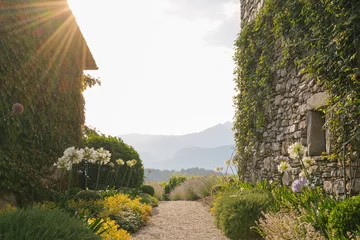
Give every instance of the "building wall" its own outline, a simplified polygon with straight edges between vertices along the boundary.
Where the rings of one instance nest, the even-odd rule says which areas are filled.
[[[340,194],[344,193],[343,171],[339,163],[321,158],[321,152],[330,152],[330,134],[322,129],[325,122],[325,118],[319,110],[321,107],[325,106],[328,95],[325,89],[316,84],[316,80],[302,73],[299,69],[295,68],[288,69],[284,68],[277,71],[274,77],[272,88],[273,93],[267,113],[269,122],[262,132],[262,141],[257,144],[257,154],[248,162],[245,179],[253,182],[264,179],[277,179],[281,177],[274,162],[275,156],[288,155],[287,148],[290,145],[298,141],[308,148],[308,154],[317,162],[311,168],[314,175],[319,178],[319,184],[323,186],[326,191],[330,193]],[[255,18],[256,14],[264,4],[264,0],[240,0],[241,6],[241,23],[242,27]],[[281,179],[284,185],[290,185],[298,176],[301,170],[299,162],[291,162],[292,169],[284,174]],[[356,192],[360,192],[360,180],[356,178],[354,189]],[[346,173],[350,177],[350,169],[347,167]],[[281,47],[275,50],[281,55]],[[355,169],[351,169],[352,174]]]

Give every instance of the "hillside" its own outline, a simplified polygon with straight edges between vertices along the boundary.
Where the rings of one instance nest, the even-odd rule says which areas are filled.
[[[224,160],[230,158],[234,144],[232,128],[232,122],[225,122],[227,123],[217,125],[200,132],[183,135],[160,135],[138,134],[126,134],[120,136],[126,143],[134,147],[139,152],[140,156],[143,161],[146,168],[171,169],[179,170],[182,168],[186,168],[199,167],[207,169],[213,169],[213,166],[222,165]]]

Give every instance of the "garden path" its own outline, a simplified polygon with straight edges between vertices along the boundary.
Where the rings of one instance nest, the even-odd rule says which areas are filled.
[[[206,208],[201,202],[185,201],[167,201],[165,202],[160,202],[158,207],[153,209],[153,215],[148,224],[133,235],[133,239],[140,240],[215,240],[227,240],[227,238],[221,235],[220,230],[217,229],[214,223],[214,219],[207,206]]]

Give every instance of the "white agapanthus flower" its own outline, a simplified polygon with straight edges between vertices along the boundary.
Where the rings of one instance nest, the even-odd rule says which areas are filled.
[[[299,178],[306,178],[306,175],[304,170],[302,170],[299,174]]]
[[[97,161],[100,165],[104,165],[108,163],[109,161],[110,163],[111,154],[110,152],[102,148],[98,149],[97,150]]]
[[[279,169],[277,170],[281,173],[283,173],[288,170],[291,169],[290,164],[288,162],[284,161],[280,163],[277,168]]]
[[[239,165],[238,164],[238,162],[236,158],[234,158],[231,160],[231,164],[235,166]]]
[[[84,153],[83,159],[84,159],[89,162],[92,163],[96,163],[97,159],[97,152],[94,148],[90,148],[86,147],[85,146]]]
[[[221,167],[215,167],[214,170],[216,172],[220,172],[224,169]]]
[[[126,163],[121,159],[117,159],[116,162],[118,165],[123,165]]]
[[[56,168],[61,168],[69,170],[72,169],[72,165],[70,161],[69,162],[69,158],[62,156],[64,157],[59,158],[57,162],[52,165],[58,167]]]
[[[130,160],[125,163],[130,167],[132,167],[136,165],[137,161],[135,160]]]
[[[302,160],[305,167],[308,168],[312,165],[314,164],[314,162],[312,158],[308,157],[304,157]]]
[[[301,143],[295,143],[291,145],[290,145],[288,149],[289,155],[292,159],[301,158],[305,155],[306,149]]]
[[[77,164],[81,162],[83,158],[83,149],[77,149],[74,147],[70,147],[64,151],[64,157],[69,159],[69,161],[73,164]]]
[[[224,162],[225,166],[230,166],[231,165],[231,161],[229,160],[225,160]]]

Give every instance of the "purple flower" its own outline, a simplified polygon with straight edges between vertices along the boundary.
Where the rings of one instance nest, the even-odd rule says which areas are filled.
[[[299,192],[305,187],[309,185],[309,183],[308,179],[304,178],[300,178],[295,180],[294,181],[292,184],[292,188],[293,192]]]

